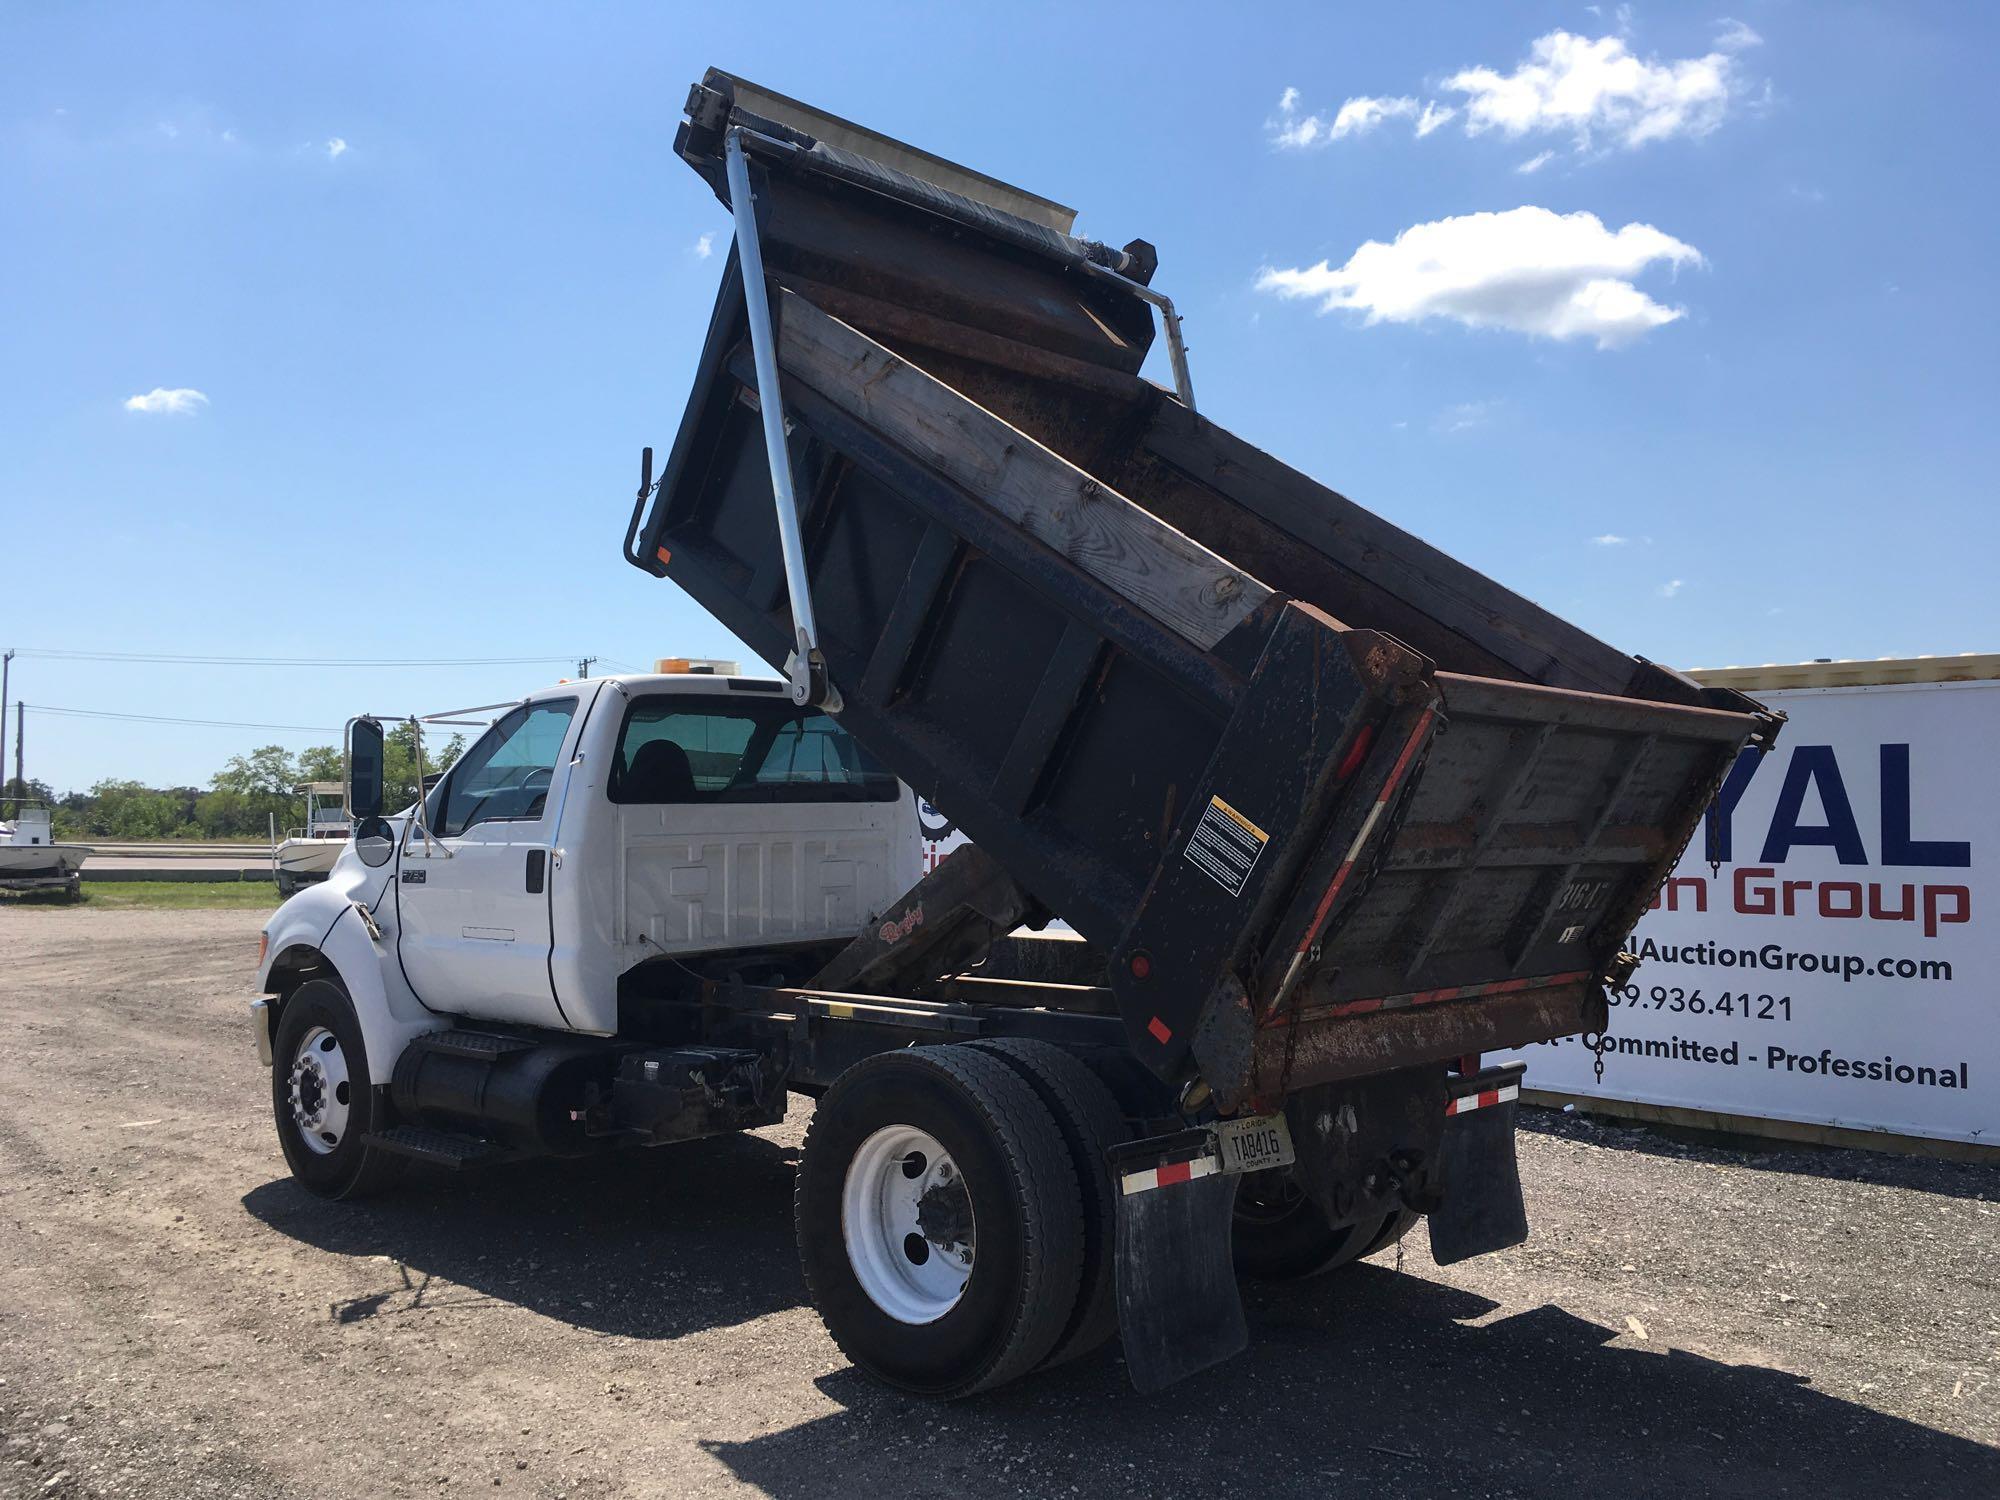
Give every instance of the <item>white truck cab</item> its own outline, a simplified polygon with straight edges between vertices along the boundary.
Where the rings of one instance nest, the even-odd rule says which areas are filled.
[[[281,994],[291,976],[330,965],[348,990],[380,992],[380,1004],[356,1004],[370,1054],[391,1062],[409,1037],[461,1017],[601,1036],[617,1033],[620,975],[649,960],[851,939],[922,876],[922,836],[913,795],[824,713],[793,706],[778,680],[695,672],[669,672],[568,681],[531,694],[497,718],[415,808],[392,819],[389,858],[374,865],[350,842],[328,880],[289,899],[267,924],[259,986]]]

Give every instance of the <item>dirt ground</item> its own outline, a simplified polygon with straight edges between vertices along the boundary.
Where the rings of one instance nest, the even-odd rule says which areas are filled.
[[[1520,1143],[1534,1234],[1527,1246],[1441,1271],[1413,1234],[1400,1273],[1391,1255],[1312,1284],[1250,1290],[1251,1349],[1242,1358],[1148,1399],[1129,1390],[1114,1348],[1049,1375],[949,1408],[912,1402],[874,1387],[847,1368],[804,1301],[790,1224],[791,1169],[805,1109],[780,1129],[599,1163],[411,1180],[399,1196],[351,1209],[317,1202],[289,1184],[268,1118],[268,1094],[245,1021],[259,918],[254,912],[101,912],[55,908],[0,910],[0,1493],[10,1496],[819,1496],[1545,1496],[2000,1495],[2000,1169],[1836,1152],[1747,1153],[1678,1145],[1653,1133],[1530,1114]]]

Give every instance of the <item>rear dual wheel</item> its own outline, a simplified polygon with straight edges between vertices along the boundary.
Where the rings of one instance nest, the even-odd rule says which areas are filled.
[[[1330,1228],[1323,1213],[1285,1171],[1272,1171],[1246,1175],[1239,1185],[1234,1216],[1232,1252],[1239,1272],[1260,1280],[1293,1280],[1331,1272],[1398,1242],[1419,1217],[1405,1210],[1368,1218],[1357,1224]]]
[[[821,1099],[804,1144],[794,1203],[801,1259],[809,1289],[830,1333],[850,1361],[885,1383],[926,1396],[954,1398],[993,1388],[1100,1343],[1110,1329],[1108,1187],[1099,1139],[1122,1133],[1122,1120],[1089,1071],[1057,1049],[1027,1042],[911,1048],[866,1059],[841,1076]]]

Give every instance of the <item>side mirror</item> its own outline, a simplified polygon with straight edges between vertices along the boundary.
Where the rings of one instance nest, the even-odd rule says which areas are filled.
[[[356,851],[363,864],[370,868],[378,868],[386,864],[393,856],[395,849],[394,830],[386,819],[378,815],[363,819],[357,824],[354,841]]]
[[[385,765],[383,728],[379,720],[363,715],[349,722],[347,738],[346,771],[346,799],[350,817],[359,825],[381,818],[383,810]]]

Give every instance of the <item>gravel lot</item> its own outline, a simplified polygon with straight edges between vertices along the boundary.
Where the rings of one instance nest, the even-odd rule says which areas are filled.
[[[244,1017],[259,918],[255,912],[108,912],[13,907],[0,914],[0,1494],[159,1496],[610,1496],[1361,1495],[2000,1496],[2000,1169],[1838,1152],[1747,1153],[1681,1146],[1652,1133],[1536,1115],[1520,1142],[1535,1236],[1522,1248],[1441,1271],[1414,1234],[1399,1274],[1390,1255],[1321,1282],[1249,1293],[1252,1347],[1244,1357],[1150,1399],[1131,1393],[1114,1350],[969,1404],[929,1407],[875,1389],[845,1366],[806,1304],[791,1242],[790,1189],[804,1106],[783,1128],[579,1167],[535,1166],[462,1179],[415,1176],[399,1196],[351,1209],[317,1203],[287,1181]]]

